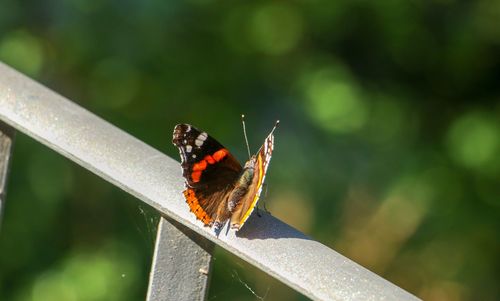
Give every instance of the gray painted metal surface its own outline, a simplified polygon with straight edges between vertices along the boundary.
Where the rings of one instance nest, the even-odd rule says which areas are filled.
[[[212,253],[214,246],[212,242],[201,236],[185,226],[172,220],[169,222],[166,218],[161,218],[159,224],[152,269],[150,275],[150,281],[147,299],[148,301],[169,300],[186,300],[201,301],[205,300],[208,292],[209,278],[210,278]]]
[[[318,300],[417,300],[417,298],[324,245],[312,239],[270,215],[262,214],[261,218],[254,214],[239,233],[223,230],[218,239],[211,230],[202,226],[189,211],[182,194],[183,184],[179,163],[72,102],[37,83],[5,65],[0,63],[0,119],[74,161],[150,205],[167,216],[252,264],[309,297]],[[169,138],[166,138],[165,145],[170,145]]]
[[[12,149],[13,140],[15,132],[13,128],[4,123],[0,121],[0,222],[1,222],[5,205],[6,191],[6,185]]]

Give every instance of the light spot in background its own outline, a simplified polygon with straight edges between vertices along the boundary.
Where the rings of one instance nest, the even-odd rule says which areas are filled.
[[[20,30],[9,33],[0,40],[0,61],[2,61],[16,69],[30,76],[36,77],[41,70],[44,60],[43,48],[41,42],[35,37],[29,33],[23,30]]]
[[[455,120],[449,129],[447,135],[448,151],[451,157],[456,162],[464,167],[479,170],[486,168],[494,162],[500,152],[500,134],[499,125],[494,118],[485,113],[469,113]]]
[[[303,30],[303,19],[299,12],[293,7],[285,2],[277,4],[267,4],[256,9],[255,13],[250,20],[250,37],[253,42],[254,47],[263,52],[273,55],[278,55],[289,51],[295,47],[302,36]]]
[[[61,300],[70,301],[74,301],[81,300],[77,297],[77,293],[72,286],[68,283],[67,279],[64,279],[64,275],[50,271],[45,273],[38,277],[33,287],[32,291],[31,300],[34,301]]]
[[[459,275],[467,261],[468,255],[467,247],[461,239],[460,234],[458,234],[453,237],[440,237],[436,235],[431,239],[429,239],[428,244],[423,247],[414,259],[419,262],[421,272],[428,275],[428,277],[434,277],[437,279],[452,279]]]
[[[465,288],[460,284],[456,282],[448,281],[437,281],[427,286],[419,293],[419,297],[423,299],[423,300],[434,301],[448,300],[457,301],[464,300],[463,296],[465,295]]]
[[[388,195],[377,208],[369,212],[365,212],[363,218],[345,219],[347,224],[343,226],[341,238],[337,242],[338,246],[347,256],[352,258],[357,262],[380,273],[384,272],[404,244],[415,232],[426,215],[435,193],[431,184],[423,177],[409,177],[401,180],[394,184]]]
[[[300,193],[296,191],[292,191],[288,190],[283,190],[283,192],[269,202],[268,209],[277,218],[285,221],[302,232],[309,233],[312,222],[313,213],[312,208],[310,205],[311,201],[309,200]]]
[[[415,294],[423,300],[471,300],[469,293],[469,286],[456,280],[464,269],[464,264],[467,264],[470,254],[463,245],[469,244],[463,240],[463,234],[458,234],[452,238],[447,235],[441,236],[441,234],[433,233],[427,243],[418,248],[404,248],[383,276],[390,281],[395,281],[398,286],[405,288],[412,288],[411,292]]]
[[[35,279],[32,285],[31,293],[33,301],[60,300],[76,301],[79,300],[122,300],[132,289],[134,281],[137,281],[137,272],[133,265],[134,259],[132,255],[127,248],[122,249],[115,246],[111,246],[102,250],[91,252],[85,251],[74,253]],[[127,277],[122,277],[126,274]]]
[[[115,109],[123,107],[129,104],[136,96],[140,87],[140,75],[134,67],[123,59],[115,58],[109,58],[98,63],[92,71],[90,78],[88,90],[89,90],[91,100],[98,106],[108,108]]]
[[[471,14],[473,24],[475,29],[474,33],[479,34],[481,38],[496,44],[500,42],[500,26],[498,26],[498,21],[500,18],[500,2],[495,0],[485,0],[481,1],[478,1],[475,6],[475,13]]]
[[[355,81],[349,76],[345,70],[329,68],[318,70],[306,76],[303,86],[306,99],[306,109],[310,116],[320,126],[335,133],[347,133],[359,130],[365,125],[368,115],[368,108]]]

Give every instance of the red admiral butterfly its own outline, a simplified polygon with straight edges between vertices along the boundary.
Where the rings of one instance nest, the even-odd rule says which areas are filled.
[[[278,120],[257,154],[250,157],[243,167],[230,152],[212,137],[188,124],[179,124],[174,127],[172,143],[179,148],[186,189],[183,193],[192,213],[207,226],[215,225],[215,229],[220,229],[225,222],[230,218],[231,228],[239,230],[253,211],[258,201],[274,146],[274,138],[273,133],[279,122]],[[245,125],[243,120],[243,128],[245,132]]]

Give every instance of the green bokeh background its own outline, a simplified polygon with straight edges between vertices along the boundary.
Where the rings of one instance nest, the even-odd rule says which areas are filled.
[[[251,149],[257,149],[277,118],[282,122],[276,134],[276,149],[269,172],[266,205],[272,214],[425,300],[500,300],[500,67],[500,2],[495,0],[461,1],[317,1],[135,1],[99,0],[35,1],[1,0],[0,5],[0,60],[10,65],[176,159],[179,153],[171,144],[171,132],[175,123],[188,122],[211,133],[243,160],[246,156],[239,116],[245,112]],[[16,137],[6,208],[0,234],[0,300],[144,300],[158,216],[136,199],[20,133]],[[302,300],[306,298],[222,250],[217,250],[209,300]]]

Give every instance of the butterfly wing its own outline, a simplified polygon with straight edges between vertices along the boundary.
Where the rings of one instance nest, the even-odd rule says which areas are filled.
[[[230,152],[217,141],[205,132],[203,132],[188,124],[180,124],[175,126],[173,134],[173,144],[178,147],[181,159],[181,164],[185,180],[186,188],[184,195],[191,211],[206,225],[212,225],[214,221],[221,223],[228,219],[230,214],[227,208],[227,197],[233,188],[242,170],[241,165]]]
[[[251,214],[255,208],[259,199],[263,185],[274,147],[274,128],[265,140],[263,145],[254,158],[254,175],[248,192],[235,209],[231,217],[231,228],[239,230],[243,225]]]

